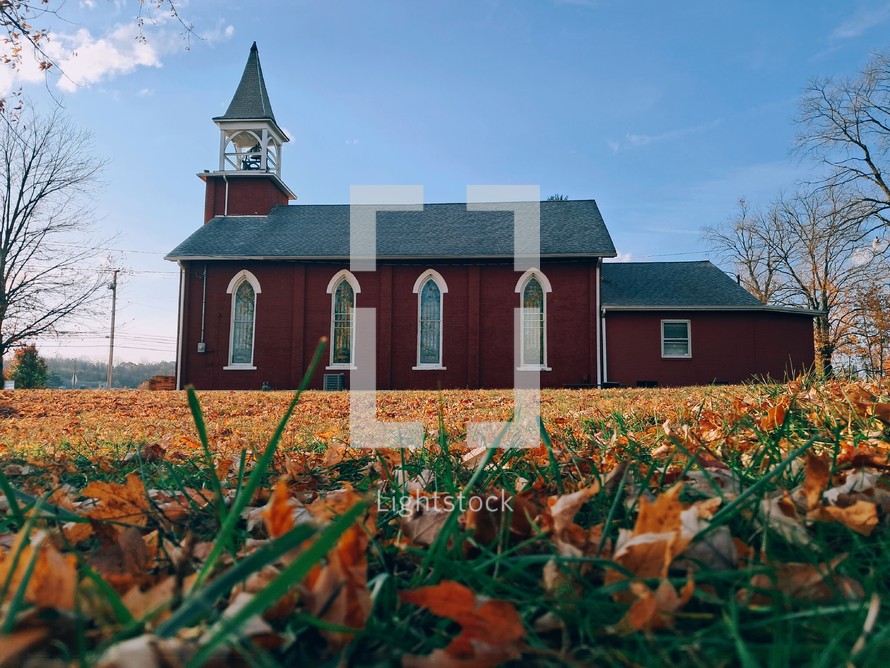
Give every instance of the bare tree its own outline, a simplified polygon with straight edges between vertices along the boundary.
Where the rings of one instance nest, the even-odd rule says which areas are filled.
[[[753,212],[742,200],[739,213],[723,227],[705,229],[705,239],[737,270],[744,286],[763,301],[777,305],[806,307],[821,312],[815,319],[814,343],[818,370],[825,376],[832,376],[832,359],[836,350],[848,342],[853,315],[845,305],[852,291],[871,277],[881,254],[862,241],[870,210],[851,200],[848,189],[830,184],[811,192],[801,192],[789,197],[781,197],[765,212]]]
[[[725,226],[705,228],[704,233],[705,239],[726,264],[733,266],[741,284],[758,299],[765,304],[770,303],[778,287],[778,278],[776,272],[776,262],[769,245],[762,238],[763,222],[757,213],[753,212],[745,199],[741,197],[738,202],[738,212]]]
[[[92,221],[91,197],[98,185],[98,178],[105,163],[92,155],[92,140],[89,134],[72,126],[57,107],[49,116],[41,116],[31,109],[23,115],[0,114],[0,357],[13,347],[38,336],[55,333],[60,324],[74,317],[87,315],[89,307],[100,298],[105,279],[93,264],[98,251],[97,246],[87,237]]]
[[[851,327],[849,344],[844,351],[856,364],[856,371],[871,376],[890,375],[890,281],[881,282],[876,271],[874,280],[855,289],[845,307],[850,311]],[[890,267],[884,265],[884,276],[890,276]]]
[[[801,100],[798,120],[801,130],[797,140],[797,148],[816,157],[829,168],[828,177],[831,183],[844,186],[858,205],[863,206],[879,226],[890,226],[890,166],[888,162],[890,147],[890,53],[877,53],[857,76],[837,79],[817,79],[807,87]]]

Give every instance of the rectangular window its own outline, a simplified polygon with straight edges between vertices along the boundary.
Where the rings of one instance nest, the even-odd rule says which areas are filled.
[[[691,328],[689,320],[661,320],[661,343],[662,357],[667,358],[687,358],[691,357]]]

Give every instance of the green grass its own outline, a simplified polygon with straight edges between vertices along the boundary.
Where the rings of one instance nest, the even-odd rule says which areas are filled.
[[[187,395],[202,451],[173,461],[132,460],[112,470],[92,464],[88,451],[71,451],[61,471],[56,460],[19,477],[0,475],[0,490],[9,500],[9,510],[0,517],[0,534],[42,528],[52,531],[71,518],[71,511],[54,507],[50,494],[65,485],[79,490],[95,479],[120,483],[135,470],[148,488],[172,491],[201,490],[207,502],[190,502],[190,511],[176,523],[153,511],[143,532],[157,530],[168,546],[212,542],[207,555],[184,564],[161,556],[152,568],[157,577],[193,578],[193,584],[140,618],[131,615],[114,589],[89,565],[92,552],[101,548],[98,540],[60,548],[77,556],[80,565],[79,608],[63,614],[70,632],[31,653],[90,666],[109,648],[148,632],[162,639],[181,639],[189,666],[235,652],[250,665],[397,666],[405,654],[424,655],[447,645],[459,631],[457,624],[399,600],[398,592],[456,579],[480,596],[512,602],[527,629],[522,665],[559,666],[799,666],[885,666],[890,645],[890,536],[885,515],[870,536],[861,535],[838,523],[812,522],[805,527],[808,544],[797,544],[763,520],[761,501],[795,489],[803,482],[802,456],[809,450],[830,454],[835,474],[843,469],[849,448],[868,448],[888,457],[888,429],[834,390],[841,386],[811,382],[803,387],[754,386],[731,389],[731,394],[704,395],[687,407],[684,421],[700,441],[704,424],[716,423],[720,437],[704,443],[658,432],[664,419],[678,420],[677,411],[662,411],[652,391],[641,391],[627,409],[586,416],[580,425],[543,427],[540,451],[490,450],[473,466],[464,465],[460,435],[448,433],[440,410],[437,436],[424,449],[391,455],[371,450],[358,452],[331,466],[312,466],[290,483],[295,490],[322,497],[350,485],[365,499],[327,524],[303,524],[258,548],[246,549],[252,537],[241,514],[282,474],[281,438],[301,393],[297,392],[264,449],[246,453],[228,476],[219,477],[197,394]],[[589,555],[559,557],[552,538],[539,526],[520,534],[511,531],[511,513],[498,513],[484,540],[452,512],[431,546],[406,545],[396,508],[380,507],[366,553],[371,609],[366,625],[346,645],[331,644],[329,633],[344,629],[298,601],[291,615],[269,622],[280,643],[275,648],[254,643],[238,632],[250,617],[269,609],[288,592],[300,592],[300,583],[378,498],[397,498],[425,473],[426,489],[456,495],[525,488],[524,494],[542,509],[547,499],[600,483],[605,488],[585,503],[574,519],[583,529],[603,524],[603,537]],[[713,452],[740,486],[737,494],[725,495],[714,481],[712,494],[726,497],[698,539],[727,532],[751,552],[746,564],[696,570],[694,595],[664,630],[622,634],[617,627],[629,608],[620,595],[629,588],[629,579],[606,584],[610,550],[621,529],[633,528],[641,494],[659,495],[687,473],[703,470],[692,450]],[[822,564],[846,553],[835,573],[859,583],[863,594],[849,601],[841,587],[829,579],[829,592],[816,602],[752,584],[753,576],[773,577],[783,563]],[[0,634],[57,622],[59,613],[36,609],[26,601],[28,570],[18,587],[0,579],[6,601],[0,611]],[[278,572],[241,612],[225,618],[221,615],[232,590],[272,563]],[[551,593],[541,584],[546,564],[552,560],[565,578],[565,585]],[[780,424],[764,425],[765,408],[787,398],[788,408]],[[678,591],[689,577],[684,568],[668,574]],[[106,602],[106,617],[86,603],[88,594]],[[535,630],[545,614],[559,621],[559,628]],[[680,498],[689,505],[705,495],[687,488]],[[604,479],[619,461],[627,466],[609,485]],[[753,398],[754,407],[731,409],[737,398]],[[6,561],[25,558],[21,548],[4,552]],[[875,387],[875,398],[887,402],[887,387]],[[878,612],[870,633],[863,631],[868,615]],[[402,480],[384,478],[398,467]]]

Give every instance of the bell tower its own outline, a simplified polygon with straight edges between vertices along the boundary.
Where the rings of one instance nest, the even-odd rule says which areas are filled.
[[[205,205],[205,223],[216,216],[267,215],[275,205],[284,205],[297,198],[281,179],[281,148],[289,139],[276,122],[267,91],[260,63],[257,46],[254,41],[238,87],[225,113],[212,119],[220,130],[219,158],[217,171],[205,171],[197,175],[206,182]]]

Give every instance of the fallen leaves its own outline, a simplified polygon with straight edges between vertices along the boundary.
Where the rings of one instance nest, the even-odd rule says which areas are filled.
[[[453,620],[461,626],[461,632],[443,649],[426,656],[407,655],[403,661],[405,667],[435,666],[489,668],[521,657],[525,629],[515,607],[507,601],[477,597],[468,587],[452,581],[444,581],[436,585],[400,592],[399,596],[402,601],[427,609],[435,615]]]
[[[73,611],[78,574],[76,557],[72,554],[62,554],[53,544],[46,531],[40,530],[31,535],[24,528],[17,536],[15,542],[9,552],[0,554],[0,587],[7,583],[6,595],[9,600],[25,582],[24,599],[39,607]]]
[[[875,384],[792,384],[780,389],[741,388],[628,393],[619,405],[613,392],[543,392],[541,406],[554,446],[496,452],[469,493],[464,488],[483,458],[464,443],[466,418],[506,420],[513,404],[509,393],[460,392],[380,394],[379,418],[421,421],[429,428],[425,449],[366,453],[349,447],[344,397],[308,393],[261,484],[239,509],[237,536],[195,589],[221,522],[257,460],[252,446],[280,414],[283,397],[274,393],[213,393],[206,407],[213,462],[185,423],[174,425],[176,410],[140,424],[157,398],[79,395],[107,412],[103,425],[97,407],[18,405],[0,424],[0,468],[12,485],[26,493],[16,504],[0,500],[0,590],[4,595],[0,618],[12,607],[11,633],[0,641],[0,662],[26,659],[47,644],[47,619],[79,619],[89,662],[107,645],[102,665],[178,665],[191,659],[209,636],[222,629],[233,644],[222,646],[214,661],[251,663],[250,650],[295,663],[332,663],[339,657],[413,666],[492,666],[511,661],[534,661],[540,652],[557,662],[585,664],[601,659],[570,643],[582,636],[611,649],[659,643],[663,634],[703,636],[720,627],[728,606],[761,629],[769,615],[806,613],[816,626],[873,593],[875,556],[885,540],[890,501],[887,389]],[[128,425],[142,434],[112,455],[98,451],[89,464],[62,454],[56,438],[83,445],[120,432]],[[327,553],[293,578],[281,578],[331,524],[361,501],[362,516],[323,548]],[[215,592],[198,614],[162,640],[163,627],[208,587]],[[33,428],[33,439],[46,439],[45,457],[19,456],[13,431]],[[237,578],[241,565],[277,546],[282,549]],[[239,612],[245,621],[235,632],[220,626]],[[74,656],[68,637],[56,642]],[[42,514],[28,498],[45,500]]]

